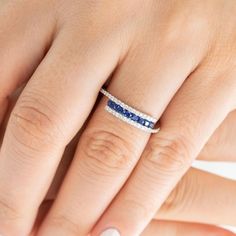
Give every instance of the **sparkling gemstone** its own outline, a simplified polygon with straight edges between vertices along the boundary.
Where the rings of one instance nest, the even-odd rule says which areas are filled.
[[[128,118],[130,118],[131,113],[126,109],[124,109],[123,112],[124,116]]]
[[[131,113],[131,119],[134,121],[138,121],[139,119],[140,118],[133,113]]]
[[[108,106],[111,108],[115,108],[115,104],[116,105],[112,100],[108,100]]]
[[[144,126],[149,127],[150,123],[148,120],[145,120],[144,122]]]
[[[116,106],[116,111],[120,113],[123,113],[123,108],[119,105]]]
[[[151,121],[149,127],[152,128],[154,128],[154,123],[152,122]]]
[[[139,117],[138,122],[139,124],[144,125],[145,124],[145,120],[143,118]]]

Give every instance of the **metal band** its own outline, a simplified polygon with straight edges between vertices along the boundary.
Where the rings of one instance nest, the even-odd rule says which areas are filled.
[[[105,110],[111,114],[127,123],[136,127],[146,132],[151,133],[156,133],[160,130],[158,129],[154,129],[154,127],[157,121],[158,120],[154,118],[135,109],[129,106],[112,95],[109,92],[102,88],[100,92],[107,97],[108,97],[107,106],[106,104]]]

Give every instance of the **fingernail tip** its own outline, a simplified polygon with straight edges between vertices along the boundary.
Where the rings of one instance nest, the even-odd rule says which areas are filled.
[[[120,232],[116,229],[114,228],[111,228],[107,229],[100,234],[100,236],[121,236]]]

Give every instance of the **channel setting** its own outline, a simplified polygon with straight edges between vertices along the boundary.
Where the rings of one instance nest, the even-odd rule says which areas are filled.
[[[108,98],[107,105],[106,103],[105,110],[108,112],[121,120],[142,130],[149,133],[156,133],[160,130],[158,129],[154,129],[157,119],[154,118],[135,109],[129,106],[112,95],[109,92],[102,88],[100,92]]]

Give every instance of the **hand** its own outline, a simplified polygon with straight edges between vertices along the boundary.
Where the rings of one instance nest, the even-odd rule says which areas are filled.
[[[160,119],[161,130],[158,134],[150,136],[118,120],[104,111],[106,98],[100,102],[81,138],[72,164],[56,200],[38,235],[57,235],[60,224],[60,235],[86,235],[103,214],[91,235],[97,235],[107,228],[112,227],[117,228],[124,236],[140,234],[195,158],[214,131],[235,106],[235,18],[236,6],[233,0],[184,1],[69,1],[3,1],[0,11],[1,89],[1,108],[7,109],[7,97],[24,81],[31,77],[12,112],[4,137],[0,155],[0,233],[10,235],[26,235],[30,231],[39,206],[47,191],[65,147],[82,126],[93,106],[100,88],[110,75],[112,75],[108,90],[117,97],[129,104]]]
[[[170,195],[160,210],[153,219],[151,224],[146,228],[142,235],[143,236],[187,236],[192,235],[196,236],[219,235],[227,235],[231,236],[236,235],[217,227],[206,225],[209,224],[232,224],[233,215],[236,210],[235,198],[236,186],[235,181],[229,180],[191,168]],[[222,124],[213,135],[198,157],[198,159],[210,161],[236,161],[235,138],[236,140],[236,110],[226,118]],[[56,196],[59,189],[60,183],[67,170],[68,164],[72,158],[75,145],[79,139],[79,135],[67,148],[56,176],[45,201],[42,207],[44,212],[40,218],[42,219],[51,205]],[[203,223],[204,224],[188,223],[194,221]],[[36,227],[38,229],[39,223]]]
[[[218,177],[214,175],[208,174],[198,170],[191,169],[185,176],[170,195],[161,209],[156,215],[152,222],[145,230],[142,235],[145,236],[157,236],[155,235],[168,236],[201,235],[235,235],[227,231],[213,226],[206,225],[210,223],[230,224],[231,220],[231,213],[236,211],[233,208],[234,196],[233,189],[235,189],[235,182]],[[212,136],[198,158],[205,160],[230,161],[235,161],[235,147],[234,143],[236,132],[234,132],[236,128],[236,110],[230,114]],[[32,235],[36,235],[38,229],[45,216],[56,198],[60,186],[71,162],[81,132],[79,132],[66,148],[56,174],[44,202],[41,204]],[[11,111],[19,94],[15,94],[11,101],[6,118],[2,126],[1,137],[4,132]],[[197,221],[205,224],[187,223],[179,221]],[[222,152],[224,155],[220,158],[218,154]],[[223,208],[216,203],[222,202]],[[209,209],[203,208],[202,205],[208,206]],[[168,221],[163,221],[164,218]]]
[[[192,235],[196,236],[209,235],[236,235],[222,229],[212,226],[206,224],[232,224],[232,214],[236,211],[235,197],[234,190],[236,193],[235,181],[229,180],[191,168],[170,195],[158,213],[157,213],[152,222],[144,231],[142,236],[177,236]],[[197,159],[224,161],[236,161],[236,155],[234,142],[236,134],[234,131],[236,128],[236,111],[230,114],[216,131]],[[73,156],[75,145],[79,138],[79,134],[68,146],[62,160],[52,185],[41,208],[39,215],[39,220],[36,222],[35,229],[39,227],[42,220],[56,197],[61,181],[67,170],[69,164]],[[220,158],[218,154],[225,149],[226,155]],[[204,223],[205,224],[187,223],[181,221],[191,222],[195,221]],[[206,152],[209,156],[207,158]],[[218,142],[220,140],[220,146]]]
[[[236,211],[235,197],[234,191],[236,191],[235,185],[235,181],[229,180],[197,170],[192,168],[184,177],[170,195],[160,210],[156,215],[151,223],[142,235],[145,236],[177,236],[192,235],[196,236],[209,235],[235,235],[231,233],[216,227],[207,225],[208,224],[232,224],[233,217],[232,214]],[[236,128],[236,111],[230,114],[216,131],[197,159],[207,160],[228,161],[236,161],[235,141],[236,132],[234,132]],[[55,199],[59,188],[59,184],[67,170],[68,164],[73,156],[73,152],[76,143],[79,137],[77,137],[67,148],[56,176],[44,204],[42,206],[42,210],[47,212],[52,202],[50,200]],[[192,223],[184,223],[180,221],[192,222],[195,221],[204,223],[204,225]],[[220,158],[218,154],[224,150],[226,155],[224,155]],[[35,226],[38,228],[39,224]]]

